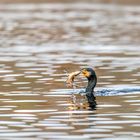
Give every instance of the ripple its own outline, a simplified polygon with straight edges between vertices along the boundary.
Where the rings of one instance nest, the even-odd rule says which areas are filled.
[[[85,136],[74,135],[69,136],[71,137],[64,135],[65,136],[62,135],[58,136],[60,135],[53,135],[49,136],[41,136],[44,138],[59,139],[89,139],[91,137],[84,135]]]
[[[0,124],[3,125],[5,124],[10,125],[19,125],[26,124],[24,122],[12,121],[0,121]]]
[[[112,126],[107,125],[105,126],[97,126],[94,128],[98,128],[111,129],[122,129],[124,127],[120,126],[114,126],[116,125]]]
[[[8,74],[4,75],[4,77],[15,77],[24,76],[24,74]]]
[[[138,140],[139,138],[138,137],[128,136],[130,137],[126,136],[122,136],[124,137],[119,136],[118,138],[113,137],[114,140]],[[104,138],[101,140],[112,140],[112,138]],[[126,133],[125,135],[127,135]]]
[[[40,94],[35,93],[31,94],[27,93],[14,93],[16,94],[12,93],[8,93],[10,94],[6,94],[5,96],[38,96]]]
[[[45,122],[34,124],[32,125],[35,126],[43,126],[56,128],[55,127],[57,128],[58,127],[63,127],[64,128],[68,126],[67,124],[61,124],[55,121],[52,122],[54,123],[46,122],[45,120]]]
[[[15,100],[11,101],[3,101],[6,102],[18,103],[22,103],[23,101],[23,103],[30,102],[48,102],[45,100]]]
[[[1,114],[0,116],[3,117],[34,117],[36,115],[30,114]]]
[[[130,120],[126,121],[128,120],[122,120],[124,121],[118,120],[120,121],[101,121],[103,122],[96,121],[96,124],[128,124],[139,123],[139,120]]]
[[[105,129],[93,129],[95,128],[91,129],[92,128],[88,129],[84,129],[75,131],[78,132],[111,132],[113,130]]]
[[[0,73],[10,73],[14,71],[11,70],[0,70]]]
[[[137,116],[120,116],[123,118],[139,118],[138,114]]]
[[[41,110],[16,110],[13,112],[27,112],[31,113],[42,112],[54,112],[58,110],[43,110],[39,109]]]
[[[42,135],[47,135],[48,134],[49,136],[49,132],[36,132],[36,134],[33,132],[17,132],[13,133],[8,133],[8,136],[7,133],[1,133],[0,136],[2,137],[6,136],[7,137],[24,137],[29,136]],[[54,133],[54,134],[58,134],[56,133],[58,132]],[[60,132],[60,134],[61,134],[61,133]]]
[[[140,100],[128,100],[124,102],[130,102],[128,103],[134,102],[135,103],[140,102]]]
[[[30,82],[14,82],[11,84],[20,85],[21,84],[22,85],[26,84],[30,84]]]
[[[140,106],[140,104],[134,103],[136,104],[132,104],[130,105],[136,106]]]
[[[17,130],[13,130],[3,129],[4,130],[0,130],[0,133],[6,133],[17,132]]]
[[[99,105],[97,106],[101,108],[108,107],[106,108],[111,107],[121,107],[121,105],[109,104],[105,104],[107,105]]]
[[[11,110],[13,109],[11,108],[0,108],[0,111],[4,110],[2,111]]]
[[[46,127],[46,129],[53,130],[58,130],[56,129],[61,130],[70,130],[75,128],[71,126],[72,127],[69,126],[65,127],[55,126],[53,127]]]
[[[73,111],[68,111],[58,112],[54,112],[53,114],[67,114],[71,113],[72,114],[84,114],[91,113],[92,114],[94,112],[90,111],[88,111],[84,110],[86,111],[82,110],[81,111],[79,110],[75,110]],[[51,115],[52,113],[48,113]]]
[[[28,78],[41,78],[43,76],[39,75],[29,75],[24,77]]]

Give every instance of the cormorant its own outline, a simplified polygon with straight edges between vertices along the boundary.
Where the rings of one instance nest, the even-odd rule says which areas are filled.
[[[85,68],[81,69],[81,71],[85,78],[86,77],[88,80],[88,84],[86,88],[86,96],[88,100],[89,105],[91,108],[95,108],[96,106],[96,99],[94,95],[94,89],[96,85],[97,81],[97,77],[95,71],[91,68]]]

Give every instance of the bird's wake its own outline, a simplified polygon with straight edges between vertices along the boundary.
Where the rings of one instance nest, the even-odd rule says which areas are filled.
[[[130,88],[126,87],[119,87],[121,88],[117,87],[119,88],[109,88],[103,89],[105,88],[101,89],[98,90],[98,88],[93,94],[96,96],[115,96],[119,95],[134,94],[140,94],[140,87],[128,87]],[[72,92],[72,94],[78,94],[85,95],[86,94],[85,89],[74,89]]]

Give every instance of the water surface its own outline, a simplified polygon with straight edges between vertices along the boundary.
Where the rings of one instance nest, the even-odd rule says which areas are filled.
[[[58,138],[63,139],[102,139],[118,137],[140,137],[140,91],[129,90],[126,94],[122,89],[130,89],[139,88],[140,82],[140,46],[140,42],[139,38],[140,34],[140,6],[134,6],[104,5],[99,4],[81,3],[73,4],[67,3],[63,4],[16,4],[0,5],[0,82],[0,138],[4,140],[32,139],[36,140],[54,139]],[[72,94],[75,90],[66,88],[65,84],[66,76],[64,70],[71,72],[87,66],[93,67],[97,73],[98,81],[96,91],[104,89],[120,90],[119,95],[115,94],[104,96],[97,94],[97,106],[96,110],[90,110],[82,105],[82,99],[76,104],[74,104]],[[86,83],[84,78],[82,82],[77,83],[84,87]]]

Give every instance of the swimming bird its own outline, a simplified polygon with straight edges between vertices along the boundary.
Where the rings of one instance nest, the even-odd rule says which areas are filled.
[[[123,86],[118,88],[112,89],[112,88],[97,90],[99,91],[94,92],[94,88],[96,87],[97,81],[97,77],[95,71],[91,68],[84,68],[80,70],[75,72],[70,73],[67,81],[69,85],[70,83],[72,86],[75,78],[75,77],[82,73],[84,77],[86,77],[88,81],[88,83],[86,89],[83,94],[83,90],[78,93],[82,93],[81,95],[86,95],[89,106],[93,109],[97,108],[96,107],[96,99],[94,95],[99,96],[112,96],[121,95],[132,94],[132,92],[136,93],[140,92],[140,88],[138,87],[127,87]],[[75,85],[78,87],[80,86]]]
[[[94,95],[94,89],[96,85],[97,81],[97,77],[95,71],[91,68],[84,68],[80,70],[82,71],[80,72],[84,75],[83,76],[87,78],[88,82],[86,89],[85,93],[86,91],[86,96],[88,100],[89,105],[91,108],[95,108],[96,106],[96,99]]]

